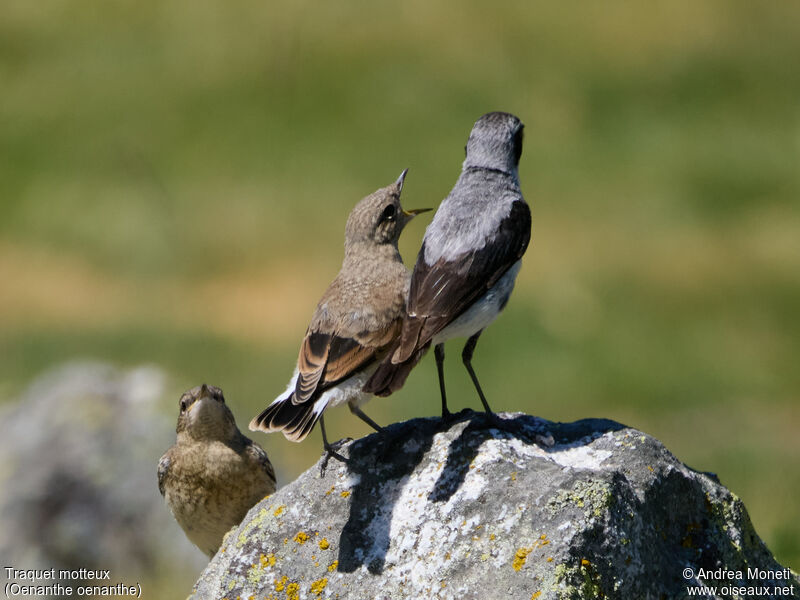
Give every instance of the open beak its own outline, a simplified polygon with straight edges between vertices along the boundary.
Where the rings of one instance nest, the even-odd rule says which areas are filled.
[[[408,172],[408,168],[405,168],[398,178],[395,183],[395,184],[398,188],[398,193],[401,193],[402,191],[403,186],[405,178]]]
[[[412,218],[417,215],[432,210],[431,208],[420,208],[422,209],[417,209],[403,210],[403,213],[407,216]]]

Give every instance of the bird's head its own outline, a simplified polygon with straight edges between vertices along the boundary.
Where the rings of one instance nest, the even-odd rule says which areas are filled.
[[[465,148],[466,157],[464,163],[464,168],[474,167],[495,169],[516,175],[522,151],[524,126],[520,119],[513,114],[502,112],[492,112],[484,115],[477,120],[473,127]]]
[[[378,190],[361,200],[351,212],[346,225],[346,246],[358,243],[392,244],[396,247],[400,234],[405,226],[417,215],[431,209],[422,209],[404,210],[401,205],[400,198],[404,182],[408,169],[405,169],[393,184]]]
[[[233,415],[227,406],[221,388],[204,384],[195,387],[182,394],[179,403],[179,413],[176,431],[179,437],[183,436],[196,440],[228,440],[233,438],[238,430]]]

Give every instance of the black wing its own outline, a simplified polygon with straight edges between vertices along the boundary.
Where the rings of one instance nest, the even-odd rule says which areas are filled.
[[[529,207],[522,199],[513,203],[507,217],[502,220],[497,231],[482,248],[462,254],[451,260],[441,259],[432,265],[425,263],[425,244],[421,249],[412,276],[408,302],[407,316],[404,322],[400,345],[391,362],[399,363],[409,359],[416,350],[423,347],[439,332],[464,312],[503,276],[523,255],[527,248],[531,233],[531,216]]]

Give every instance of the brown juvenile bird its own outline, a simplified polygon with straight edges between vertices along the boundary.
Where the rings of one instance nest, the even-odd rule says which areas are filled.
[[[191,541],[211,558],[216,553],[226,532],[241,522],[248,510],[264,497],[274,492],[276,485],[274,470],[265,451],[259,446],[240,432],[219,388],[204,384],[184,392],[179,401],[180,412],[177,423],[177,442],[161,458],[158,465],[158,480],[159,488],[176,520]]]
[[[319,419],[325,450],[331,452],[335,448],[328,443],[322,416],[325,409],[346,402],[353,413],[377,430],[382,429],[359,408],[372,396],[362,393],[362,387],[400,333],[409,283],[409,273],[402,261],[398,248],[398,239],[404,227],[415,215],[430,209],[404,210],[399,202],[407,168],[394,183],[378,190],[360,201],[351,212],[346,225],[345,238],[345,255],[341,270],[325,292],[314,313],[301,346],[296,369],[287,389],[250,423],[250,430],[267,432],[282,431],[288,440],[299,442],[306,438]]]

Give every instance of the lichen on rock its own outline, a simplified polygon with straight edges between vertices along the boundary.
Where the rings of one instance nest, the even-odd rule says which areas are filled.
[[[342,447],[347,463],[332,460],[322,476],[318,464],[252,509],[238,529],[227,536],[220,551],[197,582],[192,598],[291,596],[300,599],[333,598],[529,598],[550,599],[613,598],[686,598],[686,588],[701,582],[683,579],[684,568],[781,569],[754,531],[742,503],[712,475],[697,472],[680,463],[657,439],[612,421],[591,419],[562,425],[519,414],[502,414],[511,424],[507,431],[494,428],[484,415],[466,411],[448,424],[434,418],[410,420]],[[770,586],[781,581],[740,582]]]

